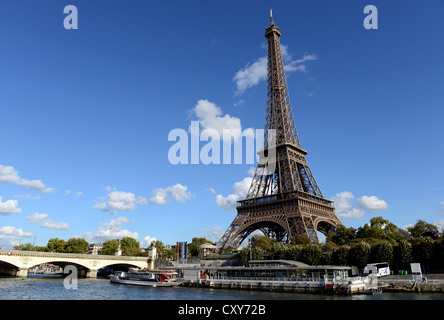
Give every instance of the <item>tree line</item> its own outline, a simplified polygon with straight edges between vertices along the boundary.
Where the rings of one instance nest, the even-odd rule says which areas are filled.
[[[44,252],[71,253],[84,254],[88,252],[89,243],[85,239],[79,238],[72,238],[66,241],[64,239],[50,238],[46,246],[34,246],[30,243],[26,243],[14,246],[14,250],[39,251]],[[140,242],[131,237],[124,237],[121,239],[114,239],[103,242],[102,245],[101,255],[114,255],[119,245],[123,256],[148,256],[148,248],[140,248]],[[156,248],[156,251],[159,257],[167,259],[176,257],[175,245],[170,248],[166,246],[160,240],[155,240],[149,245]],[[202,238],[194,237],[188,245],[188,254],[191,256],[197,256],[201,254],[198,248],[201,244],[207,243],[212,241]]]
[[[296,260],[311,265],[340,265],[357,266],[361,271],[368,263],[385,262],[390,263],[390,268],[396,272],[400,270],[410,270],[410,262],[418,262],[426,268],[428,272],[444,272],[444,231],[440,233],[438,227],[421,220],[406,230],[399,228],[394,224],[381,217],[371,218],[370,223],[358,228],[339,226],[335,232],[329,231],[326,235],[326,240],[324,244],[312,244],[307,237],[299,236],[292,238],[290,244],[282,244],[265,236],[257,235],[252,239],[251,252],[249,248],[243,248],[239,254],[239,263],[246,266],[250,257],[254,260],[262,260],[265,254],[270,255],[276,259]]]
[[[361,269],[368,263],[381,262],[389,262],[391,270],[410,270],[410,262],[419,262],[431,272],[444,272],[444,231],[440,233],[438,227],[419,219],[416,224],[405,229],[399,228],[391,222],[381,217],[373,217],[368,224],[358,228],[339,226],[335,232],[329,231],[326,235],[326,241],[322,244],[312,244],[308,237],[298,236],[292,238],[290,244],[283,244],[275,240],[262,235],[255,235],[252,239],[251,248],[245,247],[238,252],[238,260],[240,265],[247,265],[250,257],[254,260],[260,260],[267,256],[276,259],[296,260],[311,265],[329,264],[355,266]],[[21,244],[13,249],[53,252],[74,253],[87,253],[89,244],[86,240],[79,238],[72,238],[66,241],[58,238],[51,238],[45,247],[39,247],[29,244]],[[108,240],[103,243],[102,255],[114,255],[119,244],[124,256],[148,256],[148,250],[141,248],[139,240],[129,237],[125,237],[119,240]],[[167,259],[176,257],[175,247],[167,248],[160,240],[152,241],[151,246],[156,247],[158,256]],[[212,241],[207,239],[195,237],[188,245],[188,256],[199,256],[203,254],[199,246]],[[228,247],[224,253],[232,253],[234,248]]]

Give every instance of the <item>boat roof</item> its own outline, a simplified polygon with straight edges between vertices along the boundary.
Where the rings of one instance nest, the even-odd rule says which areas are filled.
[[[251,269],[258,270],[267,270],[290,269],[315,270],[349,270],[352,268],[348,266],[324,265],[309,265],[298,261],[288,260],[253,260],[249,262],[249,267],[241,266],[196,266],[196,265],[187,267],[185,264],[178,269],[192,269],[219,270],[247,270]]]

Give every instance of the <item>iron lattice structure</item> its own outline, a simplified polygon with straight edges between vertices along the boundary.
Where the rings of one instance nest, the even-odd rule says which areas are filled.
[[[314,244],[319,242],[318,231],[325,233],[330,229],[336,229],[341,223],[335,214],[333,202],[324,198],[321,191],[316,182],[305,158],[308,152],[301,148],[292,113],[280,47],[280,30],[274,23],[271,14],[271,23],[266,29],[265,35],[268,41],[267,101],[264,146],[263,150],[258,152],[260,158],[250,187],[246,199],[238,201],[237,215],[217,244],[220,253],[229,245],[237,248],[248,235],[257,230],[261,230],[265,234],[282,242],[289,241],[291,237],[299,235],[307,236]]]

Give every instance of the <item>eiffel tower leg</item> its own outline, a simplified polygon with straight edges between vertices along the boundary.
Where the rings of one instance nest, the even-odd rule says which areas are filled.
[[[312,243],[320,243],[315,226],[314,226],[312,217],[310,216],[311,217],[307,217],[303,220],[305,220],[306,232],[307,237],[311,240]]]
[[[310,239],[312,243],[318,243],[320,242],[311,216],[306,216],[298,215],[292,217],[288,219],[288,221],[290,228],[290,232],[289,234],[290,238],[299,235],[303,235]]]

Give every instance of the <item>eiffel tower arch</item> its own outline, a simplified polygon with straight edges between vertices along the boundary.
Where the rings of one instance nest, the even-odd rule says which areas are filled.
[[[325,233],[329,230],[334,230],[342,224],[335,214],[335,209],[332,201],[324,198],[321,191],[316,182],[305,158],[307,152],[301,146],[294,122],[288,91],[280,46],[280,29],[274,24],[271,9],[270,10],[271,21],[265,32],[268,44],[267,77],[267,102],[264,141],[264,148],[258,152],[260,158],[249,190],[245,199],[237,202],[237,215],[217,244],[218,251],[222,252],[229,245],[237,248],[247,236],[258,229],[265,234],[282,242],[289,241],[291,237],[302,235],[308,237],[314,244],[319,242],[318,231]]]

